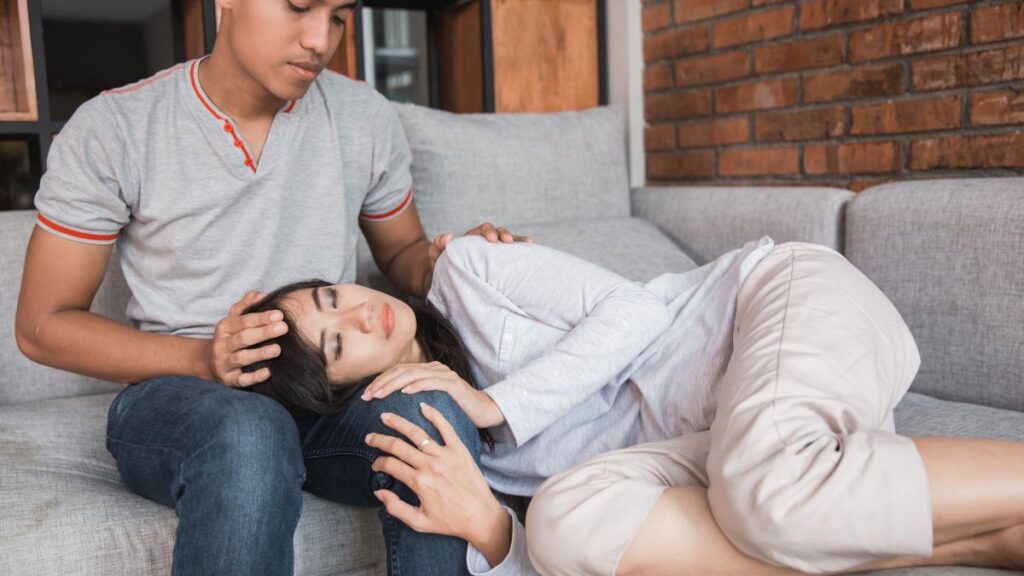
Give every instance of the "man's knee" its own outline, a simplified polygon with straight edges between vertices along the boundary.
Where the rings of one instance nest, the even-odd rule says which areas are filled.
[[[424,430],[436,442],[443,443],[440,433],[437,429],[423,414],[420,404],[426,404],[437,410],[451,425],[467,449],[475,456],[480,453],[480,442],[478,429],[461,408],[447,392],[439,391],[425,391],[413,394],[394,393],[383,399],[370,402],[377,413],[390,412],[401,416]],[[398,433],[387,428],[386,433],[394,435]]]

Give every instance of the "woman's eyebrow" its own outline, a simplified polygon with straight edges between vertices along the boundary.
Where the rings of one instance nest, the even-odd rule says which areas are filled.
[[[318,311],[322,311],[322,307],[320,302],[317,288],[312,289],[312,298],[316,307]]]

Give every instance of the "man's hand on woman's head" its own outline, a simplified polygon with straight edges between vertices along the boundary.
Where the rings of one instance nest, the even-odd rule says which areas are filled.
[[[250,291],[231,307],[227,316],[217,323],[212,339],[207,342],[205,360],[209,372],[208,379],[217,381],[231,387],[247,387],[264,381],[271,376],[267,367],[251,373],[242,372],[243,367],[278,356],[281,348],[276,344],[249,349],[254,345],[279,336],[287,332],[287,325],[283,320],[283,312],[275,310],[246,314],[241,312],[264,297],[264,293]]]

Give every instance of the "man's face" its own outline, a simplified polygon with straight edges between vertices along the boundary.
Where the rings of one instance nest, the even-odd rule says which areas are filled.
[[[283,100],[295,100],[302,97],[330,59],[346,32],[346,20],[355,6],[355,0],[222,0],[224,10],[221,33],[225,33],[233,55],[248,74],[273,95]]]

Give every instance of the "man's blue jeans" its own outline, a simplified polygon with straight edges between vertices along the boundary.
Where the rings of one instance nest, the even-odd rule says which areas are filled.
[[[174,376],[155,379],[127,387],[113,401],[108,412],[107,447],[114,457],[123,480],[131,491],[175,509],[178,517],[172,573],[176,575],[291,575],[294,567],[293,536],[302,508],[301,489],[330,500],[352,505],[379,507],[387,550],[389,575],[466,575],[466,543],[458,538],[418,533],[386,513],[372,491],[388,487],[408,502],[418,504],[413,493],[388,475],[371,471],[370,466],[379,453],[365,444],[365,436],[371,432],[398,435],[383,425],[379,414],[390,411],[417,423],[438,442],[441,437],[419,410],[422,401],[442,411],[474,456],[480,453],[478,430],[446,393],[394,394],[383,400],[366,402],[356,397],[337,414],[296,420],[279,403],[265,396],[198,379]]]

